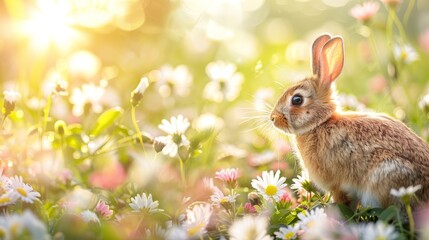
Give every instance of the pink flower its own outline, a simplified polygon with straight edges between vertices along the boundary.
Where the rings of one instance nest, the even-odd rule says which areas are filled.
[[[109,219],[112,216],[113,212],[110,208],[103,200],[99,200],[99,201],[96,206],[96,211],[99,215],[105,219]]]
[[[232,168],[228,169],[222,169],[222,170],[215,173],[215,178],[219,179],[228,184],[229,186],[234,187],[236,183],[238,176],[238,168]]]
[[[351,16],[352,16],[358,20],[364,22],[364,23],[367,22],[378,12],[379,8],[379,4],[376,2],[364,2],[363,4],[354,6],[351,10],[350,12]]]
[[[289,193],[287,192],[286,192],[282,195],[281,202],[284,203],[291,202],[292,200]]]
[[[251,203],[247,202],[248,203],[245,203],[244,207],[244,211],[247,213],[256,213],[256,209],[255,208]]]
[[[89,180],[92,186],[107,189],[113,189],[120,185],[125,181],[126,177],[126,173],[123,166],[118,162],[117,163],[116,161],[111,164],[110,164],[103,169],[99,171],[93,172],[90,177]]]

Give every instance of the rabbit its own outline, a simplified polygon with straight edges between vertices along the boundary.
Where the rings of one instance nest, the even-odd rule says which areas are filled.
[[[307,170],[313,183],[320,189],[331,193],[334,202],[356,207],[360,201],[361,206],[376,207],[386,207],[393,204],[400,204],[398,198],[390,194],[391,189],[420,185],[421,189],[416,192],[417,200],[412,201],[412,207],[429,200],[429,145],[412,131],[403,123],[384,114],[355,112],[343,112],[337,105],[335,101],[336,96],[335,81],[342,71],[344,63],[344,45],[342,37],[332,37],[327,33],[317,38],[312,45],[312,65],[313,75],[298,82],[286,90],[272,110],[270,117],[275,127],[288,134],[292,134],[292,138],[297,155],[303,168]]]

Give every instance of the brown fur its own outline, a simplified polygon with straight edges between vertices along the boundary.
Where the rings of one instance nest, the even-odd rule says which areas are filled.
[[[327,74],[321,75],[319,71],[324,68],[323,63],[313,62],[313,66],[318,66],[313,77],[307,78],[289,88],[279,100],[272,112],[271,117],[275,126],[287,133],[295,134],[295,141],[302,165],[309,171],[309,175],[317,186],[332,193],[335,202],[350,203],[350,198],[358,198],[364,205],[385,207],[397,202],[397,198],[389,194],[392,188],[398,189],[402,187],[415,186],[420,184],[422,188],[415,193],[422,202],[429,202],[429,145],[409,129],[405,124],[386,115],[378,114],[343,112],[338,109],[334,100],[335,96],[333,81],[342,69],[336,69],[336,76],[331,79]],[[291,97],[297,93],[304,95],[304,102],[302,106],[293,106],[290,102]],[[332,62],[336,65],[342,59]],[[313,53],[319,51],[313,48]],[[414,206],[418,202],[413,202]],[[324,46],[315,46],[319,48]]]

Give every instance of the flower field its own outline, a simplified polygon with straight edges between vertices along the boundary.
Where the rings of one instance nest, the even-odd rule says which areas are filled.
[[[429,142],[429,2],[412,0],[125,0],[5,0],[0,3],[0,90],[4,93],[1,99],[0,138],[0,239],[347,239],[429,239],[429,204],[412,210],[410,203],[422,186],[405,186],[390,191],[403,205],[384,208],[372,208],[360,205],[355,209],[334,202],[330,193],[323,192],[315,185],[295,154],[293,138],[275,129],[270,119],[271,110],[287,87],[311,74],[311,42],[323,32],[343,37],[345,45],[345,63],[343,71],[336,83],[338,102],[343,109],[364,112],[383,112],[402,121],[425,140]]]

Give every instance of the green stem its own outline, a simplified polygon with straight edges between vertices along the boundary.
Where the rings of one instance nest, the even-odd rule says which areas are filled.
[[[138,138],[140,143],[144,150],[144,145],[143,138],[142,138],[140,129],[137,123],[135,111],[135,106],[132,106],[131,112],[132,116],[132,121],[135,129],[138,135]]]
[[[410,0],[405,13],[404,16],[404,25],[408,25],[408,23],[410,16],[415,4],[415,0]]]
[[[0,130],[3,130],[4,126],[4,123],[8,115],[6,114],[4,114],[0,127]]]
[[[395,14],[394,9],[390,8],[388,10],[388,16],[386,24],[386,34],[388,42],[390,45],[391,47],[393,44],[393,32],[394,14]]]
[[[186,185],[186,180],[184,167],[184,163],[182,159],[178,159],[180,160],[180,168],[181,178],[184,188],[186,188],[187,184]]]
[[[412,213],[411,205],[409,203],[405,205],[407,215],[409,220],[410,236],[410,240],[414,240],[414,230],[415,224],[414,226],[414,221]]]
[[[43,111],[43,132],[42,134],[46,132],[47,127],[47,123],[49,119],[49,115],[52,102],[52,94],[50,94],[47,99],[46,105]]]
[[[393,11],[393,19],[396,26],[399,32],[401,39],[401,40],[403,44],[407,42],[407,39],[405,30],[402,24],[395,11]]]

